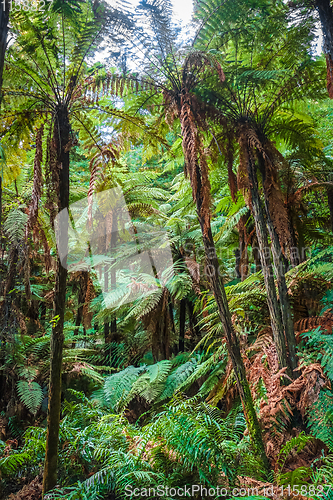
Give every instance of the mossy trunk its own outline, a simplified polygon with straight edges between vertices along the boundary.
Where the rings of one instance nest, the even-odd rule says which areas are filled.
[[[57,269],[54,303],[54,313],[51,340],[50,381],[49,388],[46,447],[43,482],[43,495],[56,486],[57,482],[58,447],[59,437],[59,430],[61,407],[61,391],[62,363],[64,336],[64,320],[66,301],[67,269],[67,257],[62,258],[62,262],[58,256]],[[66,107],[59,106],[56,113],[55,120],[55,131],[54,136],[56,144],[57,154],[57,163],[59,184],[58,187],[58,212],[69,207],[69,154],[68,145],[70,137],[70,129],[68,111]],[[59,241],[61,241],[62,253],[66,255],[68,247],[68,226],[59,225]]]
[[[7,44],[8,26],[9,20],[10,2],[7,0],[2,1],[0,7],[0,104],[2,99],[2,87],[4,64],[5,56]],[[0,249],[2,244],[2,239],[1,237],[2,233],[1,229],[2,215],[2,171],[0,174]]]
[[[75,323],[75,331],[77,335],[79,333],[79,329],[82,323],[83,319],[83,312],[85,299],[87,291],[89,275],[87,271],[82,271],[79,278],[79,285],[78,302],[78,306]],[[83,331],[85,335],[85,328],[83,325]]]
[[[300,375],[297,370],[298,360],[297,361],[296,339],[294,329],[291,306],[288,293],[285,276],[287,262],[283,254],[278,235],[275,229],[270,211],[269,200],[269,196],[265,187],[265,164],[264,159],[261,155],[260,159],[260,163],[264,189],[264,199],[267,225],[271,242],[273,264],[279,296],[279,303],[281,312],[281,316],[287,350],[287,359],[288,375],[292,378],[296,378]]]

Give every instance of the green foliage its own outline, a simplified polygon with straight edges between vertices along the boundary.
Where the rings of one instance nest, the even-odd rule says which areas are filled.
[[[29,461],[30,457],[28,453],[25,452],[21,453],[15,453],[2,458],[0,458],[0,471],[2,475],[7,476],[14,475],[17,471],[21,469],[23,465]]]
[[[13,209],[8,213],[4,226],[4,230],[6,231],[9,241],[14,244],[17,245],[23,238],[28,217],[22,210],[18,209]]]
[[[304,449],[305,447],[313,438],[312,436],[307,436],[303,431],[299,435],[289,440],[281,449],[279,453],[277,462],[276,464],[280,473],[279,478],[283,470],[284,466],[291,451],[295,450],[296,453],[298,453]],[[300,477],[304,472],[304,468],[300,468],[303,469],[299,471]],[[283,478],[288,477],[283,475]],[[288,484],[286,483],[280,483],[283,484]]]
[[[42,390],[40,386],[37,382],[26,381],[20,380],[17,384],[17,388],[19,396],[24,405],[27,407],[32,414],[36,414],[41,404],[43,398],[43,394]]]

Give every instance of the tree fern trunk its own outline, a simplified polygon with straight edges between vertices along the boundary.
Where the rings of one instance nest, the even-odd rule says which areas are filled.
[[[333,231],[333,189],[331,188],[329,188],[327,189],[328,205],[330,213],[330,219],[332,233]]]
[[[54,303],[54,314],[51,341],[50,382],[49,389],[46,448],[43,483],[43,495],[54,488],[57,482],[57,473],[58,451],[59,431],[61,404],[61,390],[62,362],[64,335],[63,333],[66,298],[67,270],[66,265],[66,256],[61,262],[58,256],[57,269]],[[59,212],[69,206],[69,150],[65,147],[68,145],[70,137],[70,127],[67,107],[59,106],[55,116],[55,130],[54,137],[57,145],[58,171],[59,184],[58,189],[58,206]],[[59,237],[62,246],[62,250],[65,254],[68,247],[68,227],[60,227]]]
[[[267,295],[267,299],[274,341],[276,346],[279,363],[279,369],[288,366],[284,332],[276,291],[270,256],[270,248],[268,244],[268,236],[264,214],[259,194],[258,183],[254,163],[249,151],[246,133],[244,133],[240,139],[240,144],[243,156],[246,163],[250,187],[252,209],[255,225],[261,263]]]
[[[185,342],[185,329],[186,309],[186,299],[181,299],[180,303],[179,316],[179,352],[184,352]]]
[[[194,311],[193,303],[189,300],[187,300],[188,314],[189,322],[189,326],[191,333],[191,345],[194,341],[194,346],[198,342],[200,334],[200,329],[198,325],[196,314]]]
[[[283,326],[284,330],[287,347],[288,374],[292,378],[297,378],[299,374],[296,369],[298,365],[296,351],[296,339],[295,335],[290,302],[285,277],[285,271],[284,264],[282,260],[282,252],[278,236],[275,230],[273,222],[270,215],[267,197],[265,192],[265,204],[268,230],[270,235],[274,268],[279,295],[279,301]]]
[[[222,277],[219,272],[219,265],[211,229],[210,216],[210,185],[208,175],[208,167],[203,153],[199,135],[191,104],[191,97],[184,92],[179,108],[179,115],[182,133],[186,172],[190,178],[193,198],[195,202],[203,240],[206,263],[206,269],[218,309],[219,315],[226,338],[229,355],[231,359],[234,372],[253,448],[257,456],[260,457],[267,472],[271,469],[267,457],[261,431],[254,406],[252,396],[246,375],[246,371],[242,357],[238,338],[233,327],[227,299]]]
[[[279,296],[279,302],[281,313],[282,323],[284,330],[285,339],[287,348],[287,361],[288,373],[291,378],[297,378],[300,374],[295,370],[297,369],[296,340],[294,330],[291,307],[285,278],[286,266],[288,263],[283,254],[278,235],[275,229],[270,210],[269,201],[269,196],[266,189],[265,174],[266,176],[265,163],[264,158],[260,154],[259,159],[260,170],[262,174],[264,194],[264,200],[267,224],[268,229],[271,242],[272,255],[273,259],[273,264]],[[291,223],[290,221],[289,226],[290,228]]]
[[[10,4],[8,0],[3,0],[0,6],[0,104],[2,99],[2,86],[3,76],[4,62],[7,43],[8,27],[9,18]],[[1,229],[2,215],[2,177],[0,173],[0,249],[2,245],[2,233]]]
[[[87,271],[82,271],[80,275],[79,282],[78,305],[75,324],[75,332],[78,333],[83,319],[83,311],[86,294],[87,293],[88,281],[89,275]],[[83,330],[85,334],[85,327],[83,327]]]
[[[208,266],[210,283],[214,294],[218,309],[220,318],[227,340],[228,351],[231,359],[236,380],[251,440],[255,453],[260,457],[267,471],[271,469],[266,454],[261,431],[254,406],[252,396],[246,375],[246,371],[242,357],[238,338],[233,327],[225,290],[222,279],[219,275],[219,266],[211,230],[210,228],[205,236],[203,232],[203,237],[206,261]],[[200,224],[202,227],[202,220]]]

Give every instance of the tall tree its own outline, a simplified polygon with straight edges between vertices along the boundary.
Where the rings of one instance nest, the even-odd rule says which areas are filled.
[[[162,0],[154,0],[150,2],[142,1],[140,5],[143,13],[146,30],[140,31],[140,47],[145,56],[143,71],[148,75],[141,80],[144,88],[152,88],[149,92],[143,91],[140,107],[154,103],[157,92],[162,92],[164,116],[170,120],[171,116],[178,118],[180,123],[185,164],[185,173],[190,179],[193,197],[201,230],[206,260],[206,270],[217,305],[226,338],[228,348],[253,447],[256,453],[260,457],[267,472],[270,468],[266,454],[261,432],[246,375],[238,338],[234,329],[232,322],[211,228],[210,189],[207,160],[202,139],[202,127],[209,113],[205,104],[197,99],[195,90],[210,72],[216,73],[223,80],[224,76],[220,65],[209,55],[196,51],[191,51],[185,56],[177,50],[176,34],[171,23],[171,11],[169,2]]]
[[[277,138],[290,144],[306,143],[309,136],[306,132],[309,125],[294,117],[291,103],[304,98],[308,92],[320,97],[322,93],[322,82],[313,83],[315,62],[311,61],[308,54],[311,41],[311,26],[306,25],[300,30],[294,26],[287,26],[285,9],[278,6],[257,20],[253,10],[249,8],[250,23],[245,25],[235,32],[231,27],[221,34],[214,35],[208,22],[206,31],[211,34],[208,48],[204,38],[197,41],[198,46],[223,53],[227,50],[233,54],[233,59],[225,68],[226,77],[223,83],[217,80],[210,96],[206,92],[205,97],[211,105],[221,110],[220,129],[216,127],[215,141],[223,152],[229,166],[239,154],[238,189],[242,190],[254,216],[262,266],[267,293],[273,334],[278,353],[280,368],[288,367],[289,376],[297,376],[296,340],[293,329],[291,309],[285,281],[286,261],[290,256],[291,239],[288,224],[288,216],[284,203],[279,175],[285,160],[271,138]],[[237,188],[232,169],[228,167],[231,190],[235,193]],[[274,273],[278,284],[279,300],[275,289]],[[263,192],[264,204],[262,203],[261,188]],[[276,23],[281,18],[281,27]],[[224,18],[221,11],[220,19]],[[294,54],[297,50],[298,59]]]

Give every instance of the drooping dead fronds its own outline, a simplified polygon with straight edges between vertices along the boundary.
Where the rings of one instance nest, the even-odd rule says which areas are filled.
[[[37,130],[36,139],[36,149],[34,161],[34,174],[33,183],[32,200],[30,205],[29,210],[27,225],[27,230],[32,228],[36,221],[38,214],[38,208],[40,197],[41,199],[43,182],[42,173],[42,160],[43,156],[42,139],[44,126],[43,125]]]
[[[88,329],[92,327],[92,323],[91,325],[93,314],[89,307],[92,300],[96,295],[95,292],[94,286],[91,278],[89,276],[88,280],[86,292],[84,301],[83,312],[83,324],[84,328]]]
[[[193,198],[196,203],[199,219],[203,226],[204,235],[207,235],[210,225],[210,185],[208,173],[208,166],[199,135],[196,119],[192,110],[190,96],[185,94],[182,97],[180,112],[180,118],[183,141],[183,148],[185,160],[185,174],[189,176],[191,184]]]

